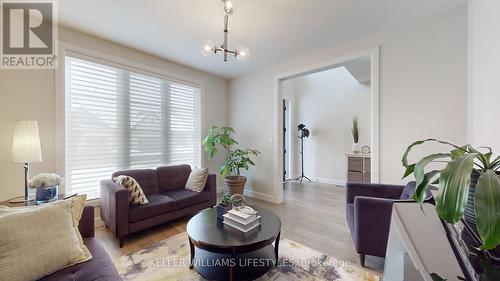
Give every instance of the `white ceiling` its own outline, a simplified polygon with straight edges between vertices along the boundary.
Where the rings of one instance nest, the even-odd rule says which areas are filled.
[[[211,40],[218,44],[222,42],[223,14],[221,7],[221,0],[59,0],[60,24],[91,34],[223,77],[230,78],[238,76],[317,50],[331,47],[346,41],[366,36],[393,26],[403,24],[464,5],[468,0],[264,0],[233,0],[235,11],[229,22],[229,48],[235,48],[240,45],[246,45],[251,51],[251,59],[243,63],[232,58],[225,64],[220,56],[203,57],[199,48],[205,40]]]

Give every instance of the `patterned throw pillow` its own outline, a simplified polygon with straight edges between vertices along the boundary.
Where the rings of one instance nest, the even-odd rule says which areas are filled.
[[[202,169],[196,168],[196,167],[192,169],[192,170],[187,181],[185,188],[186,189],[196,192],[202,192],[206,184],[208,176],[208,168]]]
[[[113,179],[116,183],[121,185],[129,191],[129,202],[133,204],[137,204],[142,205],[147,204],[149,203],[142,189],[136,180],[129,176],[121,175],[119,176],[118,176]]]

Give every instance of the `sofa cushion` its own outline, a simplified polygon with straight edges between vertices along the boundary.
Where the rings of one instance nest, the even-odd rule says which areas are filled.
[[[170,190],[177,189],[185,187],[188,179],[191,172],[191,167],[188,165],[178,165],[174,166],[168,166],[158,167],[156,170],[158,175],[159,193],[162,193]]]
[[[112,174],[112,179],[118,176],[123,175],[129,176],[135,179],[139,184],[141,188],[145,195],[154,194],[159,194],[159,190],[158,179],[156,172],[156,170],[152,169],[138,169],[136,170],[126,170],[118,171]]]
[[[173,199],[161,194],[151,194],[146,196],[149,202],[148,204],[144,205],[130,205],[129,216],[129,222],[133,223],[142,220],[163,214],[172,211],[176,209],[176,204]]]
[[[200,193],[187,190],[183,188],[182,189],[178,189],[172,190],[162,193],[163,194],[175,200],[178,209],[179,208],[183,208],[187,207],[210,200],[210,193],[206,192],[200,192]]]
[[[93,280],[120,281],[121,279],[114,265],[103,247],[93,238],[85,238],[84,243],[91,253],[92,255],[92,259],[86,262],[82,263],[63,269],[45,277],[39,280],[41,281],[72,280],[70,281]]]
[[[409,200],[411,199],[416,188],[416,183],[415,181],[411,181],[406,184],[401,194],[400,199],[403,200]]]
[[[132,204],[136,204],[143,205],[149,203],[142,189],[137,181],[132,177],[124,175],[120,175],[112,179],[118,184],[119,184],[125,188],[129,191],[129,202]]]
[[[206,184],[208,177],[208,168],[200,169],[195,167],[192,170],[187,181],[185,188],[188,190],[196,192],[202,192]]]
[[[53,202],[34,207],[9,208],[4,206],[0,207],[0,280],[35,280],[67,267],[90,260],[92,256],[88,249],[84,244],[78,228],[86,200],[86,195],[80,195],[69,199]]]
[[[402,192],[400,198],[400,200],[411,200],[416,188],[416,182],[414,181],[412,181],[407,183]],[[434,186],[430,185],[428,190],[427,191],[426,196],[426,200],[433,197],[431,191],[432,189],[436,189]]]

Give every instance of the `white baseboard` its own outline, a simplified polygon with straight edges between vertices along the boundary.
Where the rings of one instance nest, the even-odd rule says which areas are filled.
[[[264,193],[253,191],[251,188],[245,187],[244,194],[246,196],[265,201],[273,203],[277,203],[275,197],[275,196]]]
[[[325,178],[311,178],[312,181],[314,181],[322,183],[331,184],[333,185],[345,187],[346,186],[346,182],[342,180],[333,179]]]
[[[216,189],[217,194],[222,193],[224,190],[224,186],[217,186]]]
[[[94,222],[95,228],[104,226],[105,224],[103,220],[99,217],[97,218],[95,218]]]
[[[345,187],[346,185],[346,181],[342,180],[319,177],[316,177],[308,176],[309,180],[310,178],[312,182],[316,182],[321,183],[330,184],[338,186]],[[295,175],[291,178],[294,180],[299,177],[299,175]]]
[[[254,191],[249,187],[245,187],[244,191],[244,195],[250,197],[273,203],[279,203],[277,202],[276,201],[275,196],[264,193]],[[218,194],[223,192],[225,190],[225,186],[218,186],[217,189],[216,188]]]

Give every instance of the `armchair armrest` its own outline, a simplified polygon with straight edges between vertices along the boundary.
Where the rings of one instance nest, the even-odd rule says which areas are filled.
[[[399,199],[404,187],[403,185],[376,184],[364,183],[358,183],[348,182],[346,185],[346,203],[354,203],[355,197],[358,196],[362,196],[380,198],[395,199]]]
[[[92,206],[86,205],[84,208],[81,218],[79,222],[79,226],[78,226],[80,234],[85,238],[86,237],[94,237],[95,233],[95,222],[94,207]]]
[[[213,207],[214,206],[217,204],[217,192],[216,179],[216,175],[214,174],[209,174],[207,180],[207,181],[203,190],[203,192],[207,192],[210,193],[210,201]]]
[[[111,180],[103,180],[100,184],[100,193],[101,203],[100,210],[101,218],[117,238],[124,238],[128,233],[128,223],[129,201],[129,194],[128,190]]]
[[[393,203],[398,201],[392,199],[357,196],[354,200],[354,216],[355,242],[357,250],[366,254],[374,255],[384,257],[387,245]]]

